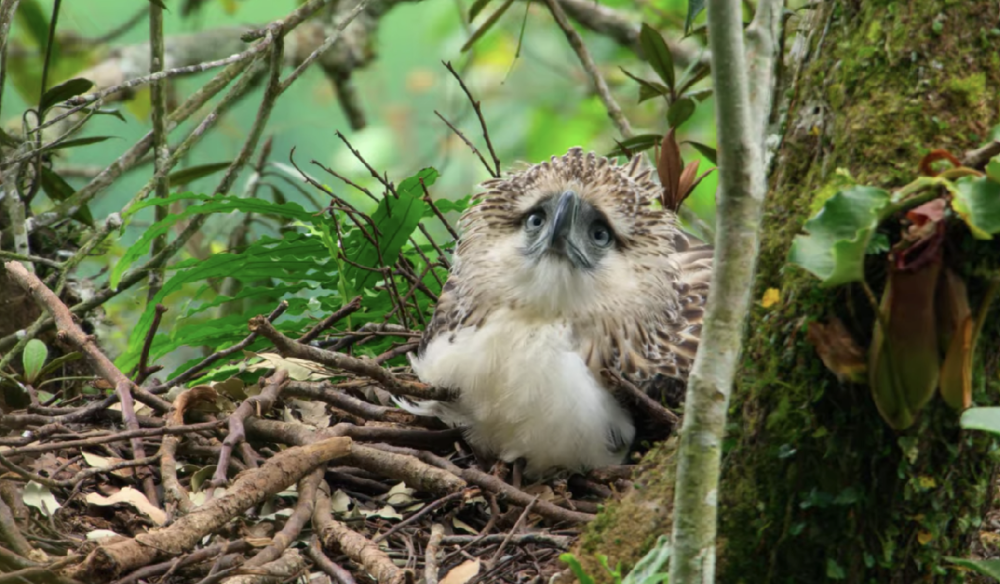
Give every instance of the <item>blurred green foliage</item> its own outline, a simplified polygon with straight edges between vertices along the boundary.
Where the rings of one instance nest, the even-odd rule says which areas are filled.
[[[369,126],[354,133],[337,104],[334,88],[318,67],[308,72],[278,102],[263,137],[272,139],[272,172],[284,177],[268,182],[271,200],[296,204],[312,214],[327,203],[314,190],[298,188],[302,181],[287,162],[294,146],[298,163],[308,172],[306,161],[314,160],[377,192],[382,190],[334,133],[342,131],[373,167],[396,179],[415,175],[421,168],[434,168],[440,175],[430,193],[436,199],[457,200],[468,196],[488,173],[468,149],[433,113],[439,111],[469,137],[481,144],[479,123],[461,89],[440,62],[452,61],[481,104],[493,143],[504,167],[519,161],[536,162],[578,145],[605,155],[621,140],[575,55],[542,2],[515,2],[466,53],[459,49],[501,3],[487,3],[472,23],[466,22],[473,1],[424,1],[395,5],[381,20],[374,62],[353,76]],[[132,0],[75,0],[62,3],[48,84],[49,88],[110,57],[116,45],[146,44],[149,32],[145,17],[108,43],[96,41],[136,16],[142,6]],[[42,57],[53,0],[24,0],[14,25],[0,120],[6,128],[19,128],[24,109],[38,103]],[[652,80],[657,72],[628,49],[609,39],[581,29],[584,41],[638,135],[666,132],[667,105],[660,98],[639,102],[639,85],[621,70]],[[295,0],[166,0],[165,35],[170,36],[229,26],[250,28],[282,17],[301,3]],[[102,142],[60,151],[57,166],[103,168],[150,130],[148,89],[142,87],[123,106],[124,121],[108,115],[90,119],[81,137],[112,136]],[[258,88],[229,112],[191,153],[182,168],[233,160],[252,124],[263,90]],[[137,287],[105,305],[110,325],[101,333],[104,343],[127,360],[134,358],[135,322],[146,313],[145,290]],[[687,13],[687,0],[661,0],[651,3],[611,0],[601,3],[645,22],[668,38],[680,38]],[[81,265],[81,275],[102,281],[153,222],[149,206],[132,217],[121,239]],[[193,280],[167,289],[160,301],[186,315],[185,326],[206,326],[228,315],[203,308],[205,285]],[[97,222],[120,209],[149,178],[153,167],[148,163],[123,176],[89,206]],[[241,224],[238,216],[218,213],[203,227],[202,247],[214,254],[228,253],[228,235]],[[711,98],[697,106],[677,138],[715,145]],[[308,221],[293,229],[284,221],[253,221],[251,245],[278,245]],[[713,217],[716,176],[705,179],[686,204],[707,220]],[[362,194],[336,184],[336,193],[365,213],[375,212],[375,203]],[[191,94],[215,72],[176,79],[174,89],[181,98]],[[337,307],[305,300],[297,307],[302,319],[321,318]],[[208,196],[219,175],[191,179],[182,189]],[[713,166],[697,149],[684,145],[685,160],[703,159],[702,169]],[[235,184],[233,195],[243,192],[254,172],[248,166]],[[200,352],[172,353],[167,371]],[[431,236],[449,239],[439,221],[426,222]],[[88,180],[64,173],[71,189],[78,189]],[[172,135],[172,142],[201,119],[197,115]],[[52,204],[41,195],[32,204],[36,214]],[[310,285],[294,290],[302,298],[317,297]],[[170,268],[175,277],[193,264],[181,263]],[[184,251],[173,262],[199,262]]]

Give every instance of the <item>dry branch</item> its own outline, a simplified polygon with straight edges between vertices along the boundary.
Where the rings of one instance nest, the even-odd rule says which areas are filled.
[[[190,551],[205,535],[211,534],[241,513],[294,483],[321,464],[351,453],[351,438],[337,437],[306,445],[287,449],[277,454],[261,467],[241,474],[224,496],[213,500],[165,528],[138,535],[134,538],[101,545],[91,553],[82,564],[67,570],[67,576],[85,581],[94,581],[118,576],[124,573],[169,557]]]

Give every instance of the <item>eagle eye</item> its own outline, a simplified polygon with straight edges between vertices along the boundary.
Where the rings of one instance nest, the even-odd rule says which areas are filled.
[[[606,224],[602,221],[595,221],[592,225],[590,231],[591,240],[599,247],[607,247],[612,243],[612,239],[610,230]]]
[[[540,228],[544,225],[546,216],[543,210],[534,210],[525,218],[525,225],[528,230],[536,230]]]

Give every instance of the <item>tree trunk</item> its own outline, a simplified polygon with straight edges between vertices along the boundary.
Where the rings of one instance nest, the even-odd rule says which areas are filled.
[[[997,443],[985,434],[959,431],[957,414],[936,397],[907,431],[893,432],[879,416],[867,386],[840,382],[824,366],[805,337],[806,322],[839,316],[863,348],[870,343],[874,314],[859,285],[820,289],[815,278],[786,262],[792,240],[823,199],[837,190],[843,168],[859,183],[894,190],[918,177],[918,163],[928,151],[942,147],[957,155],[980,144],[1000,118],[1000,14],[996,0],[911,0],[907,2],[840,0],[823,2],[809,19],[808,54],[786,68],[787,123],[771,176],[755,295],[759,300],[770,287],[781,290],[781,302],[769,308],[755,307],[748,326],[743,362],[734,393],[720,495],[719,582],[941,582],[959,579],[943,557],[965,555],[987,503]],[[610,564],[632,565],[662,533],[669,533],[673,470],[670,444],[649,453],[638,489],[605,510],[581,540],[576,552],[595,575],[603,572],[592,559],[595,553],[609,555]],[[974,363],[973,401],[979,405],[997,402],[1000,318],[987,318]],[[966,235],[960,243],[964,263],[954,267],[967,278],[974,312],[984,294],[986,274],[997,278],[1000,255],[996,241],[976,242]],[[869,281],[877,296],[883,285],[885,257],[870,256]]]

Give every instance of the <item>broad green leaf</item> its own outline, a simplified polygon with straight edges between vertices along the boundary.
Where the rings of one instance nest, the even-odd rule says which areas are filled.
[[[169,181],[171,185],[181,185],[186,184],[203,177],[209,176],[221,170],[228,168],[232,162],[219,162],[194,166],[176,171],[169,175]]]
[[[968,226],[976,239],[991,239],[994,234],[1000,232],[1000,182],[995,182],[985,177],[963,177],[956,180],[954,184],[952,207]]]
[[[882,189],[865,186],[855,186],[837,192],[825,202],[819,213],[805,223],[804,228],[807,234],[796,236],[791,248],[789,261],[804,268],[819,278],[824,286],[828,286],[864,280],[863,267],[866,248],[879,220],[879,211],[890,201],[890,194]]]
[[[141,209],[151,206],[166,205],[179,200],[201,201],[201,203],[188,206],[182,212],[168,215],[165,219],[147,228],[137,242],[128,248],[112,271],[109,284],[113,288],[117,286],[126,270],[140,257],[147,253],[153,240],[160,235],[168,232],[172,226],[187,217],[202,214],[219,213],[223,214],[235,211],[248,212],[297,219],[308,223],[314,220],[313,215],[294,202],[280,205],[262,199],[223,195],[209,196],[186,192],[173,194],[165,198],[151,197],[135,205],[125,213],[123,219],[128,219]]]
[[[633,153],[643,151],[658,145],[662,140],[664,136],[657,134],[643,134],[618,142],[618,146],[606,155],[607,157],[626,155],[626,150]]]
[[[15,14],[15,19],[25,26],[30,36],[35,43],[37,47],[41,49],[45,47],[47,41],[49,25],[48,17],[42,8],[39,0],[22,0]]]
[[[946,555],[944,559],[958,566],[971,570],[975,572],[992,578],[996,580],[1000,580],[1000,560],[993,559],[989,560],[979,560],[960,558]]]
[[[44,112],[54,105],[76,96],[84,93],[94,86],[93,82],[89,80],[81,78],[74,78],[48,89],[43,95],[40,102],[40,110]]]
[[[685,21],[684,27],[685,35],[690,34],[692,25],[700,13],[704,8],[704,0],[688,0],[688,10]]]
[[[180,292],[185,286],[212,278],[230,277],[243,282],[266,279],[296,282],[311,280],[329,288],[333,287],[338,277],[322,245],[315,236],[308,236],[295,232],[286,232],[283,240],[263,236],[240,254],[219,253],[202,260],[194,258],[184,261],[173,267],[175,272],[164,284],[160,291],[149,303],[133,329],[128,341],[128,349],[115,361],[121,370],[129,370],[137,363],[145,337],[155,315],[155,305],[172,294]],[[176,345],[168,345],[169,339],[164,335],[158,335],[154,341],[155,350],[151,352],[151,357],[157,357]],[[253,314],[244,316],[238,324],[241,338],[246,335],[245,322]],[[274,308],[273,302],[260,309],[265,314]],[[211,327],[220,323],[215,322],[206,326]]]
[[[682,144],[688,144],[694,148],[703,156],[713,164],[717,164],[717,150],[714,148],[702,143],[694,141],[683,141]]]
[[[67,140],[42,150],[50,151],[73,148],[102,142],[112,138],[112,136],[92,136],[94,137],[89,137]]]
[[[434,205],[441,213],[458,212],[460,213],[465,211],[470,206],[471,200],[471,195],[467,195],[467,196],[457,200],[443,199],[434,199]],[[436,215],[429,206],[424,216],[425,218],[436,217]]]
[[[675,75],[673,59],[669,48],[660,33],[643,23],[640,30],[639,43],[646,60],[671,91],[675,89]]]
[[[677,100],[670,106],[667,112],[667,120],[670,127],[677,128],[689,119],[695,112],[696,106],[693,100],[685,97]]]
[[[985,167],[985,171],[990,180],[1000,183],[1000,154],[990,160]]]
[[[60,176],[48,167],[43,165],[41,168],[41,185],[48,197],[54,201],[63,201],[70,197],[76,190],[70,185]],[[71,217],[81,223],[93,227],[94,221],[88,206],[84,206]]]
[[[972,407],[963,412],[960,419],[960,426],[966,429],[987,431],[992,433],[1000,434],[1000,407]]]
[[[345,242],[345,254],[349,260],[361,266],[373,268],[392,266],[396,261],[401,250],[421,219],[428,205],[423,201],[424,188],[420,184],[421,178],[426,186],[431,186],[439,175],[434,168],[425,168],[415,176],[405,179],[397,188],[398,199],[389,194],[383,197],[371,218],[378,231],[378,249],[359,232],[354,232],[354,247]],[[355,291],[370,289],[383,278],[379,272],[351,266],[346,271]],[[371,226],[365,228],[370,231]]]
[[[48,355],[48,350],[45,344],[41,341],[37,339],[31,339],[26,345],[22,354],[22,362],[24,369],[25,379],[27,383],[33,385],[37,382],[39,375],[43,368]]]
[[[83,355],[79,352],[73,352],[61,356],[54,359],[46,365],[43,368],[40,375],[45,376],[54,371],[66,363],[81,359]]]

